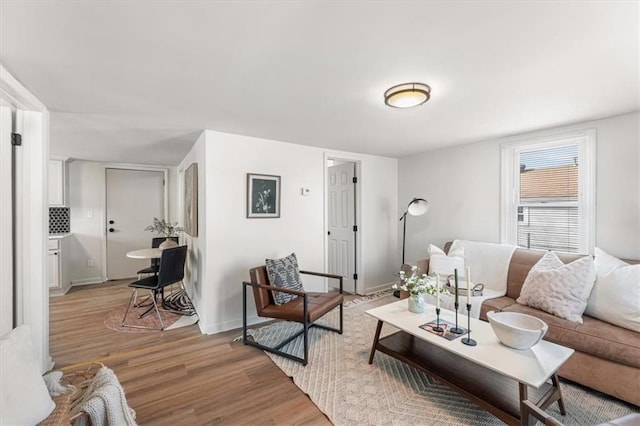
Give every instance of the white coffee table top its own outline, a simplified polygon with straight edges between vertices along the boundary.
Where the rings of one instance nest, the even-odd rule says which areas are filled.
[[[477,341],[477,346],[469,346],[462,343],[463,336],[451,341],[422,329],[419,326],[436,319],[435,306],[427,305],[424,313],[419,314],[408,312],[406,299],[368,310],[366,313],[375,318],[398,328],[403,331],[480,365],[532,387],[539,388],[565,363],[575,350],[543,340],[529,350],[515,350],[501,344],[495,335],[489,323],[477,319],[471,318],[471,338]],[[440,318],[455,323],[455,313],[442,308]],[[459,314],[458,318],[460,327],[467,327],[467,316]]]

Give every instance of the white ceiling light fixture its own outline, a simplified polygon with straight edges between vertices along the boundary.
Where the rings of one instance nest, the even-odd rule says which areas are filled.
[[[427,102],[430,98],[431,87],[422,83],[415,82],[413,83],[405,83],[394,86],[384,92],[385,105],[396,108],[409,108],[421,105]]]

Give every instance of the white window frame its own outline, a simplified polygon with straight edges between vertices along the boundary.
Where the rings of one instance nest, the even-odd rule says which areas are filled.
[[[579,252],[585,254],[592,254],[595,245],[596,225],[596,161],[596,129],[585,129],[568,133],[558,134],[506,143],[501,145],[501,222],[500,234],[501,243],[517,245],[517,211],[519,196],[520,153],[524,151],[551,148],[565,145],[574,144],[578,146],[580,162],[578,178],[579,193],[578,200],[579,222]]]

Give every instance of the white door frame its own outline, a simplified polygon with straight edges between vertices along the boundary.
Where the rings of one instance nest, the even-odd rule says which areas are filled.
[[[106,219],[107,197],[106,185],[107,185],[106,177],[107,169],[118,169],[129,170],[146,171],[163,172],[164,185],[163,186],[164,197],[163,214],[165,220],[169,221],[168,214],[169,211],[168,206],[168,175],[169,171],[168,167],[121,163],[106,163],[102,165],[102,179],[104,179],[101,197],[102,202],[101,215],[100,219],[103,226],[102,231],[102,263],[103,267],[102,274],[102,280],[107,281],[107,228]]]
[[[358,275],[358,280],[355,281],[355,285],[356,295],[365,286],[359,285],[362,281],[363,274],[361,261],[362,235],[363,230],[361,226],[361,178],[361,161],[347,156],[337,155],[325,152],[323,161],[324,161],[323,167],[324,175],[323,183],[324,191],[324,231],[323,235],[324,247],[324,270],[329,271],[329,247],[327,235],[329,228],[329,215],[328,210],[329,206],[328,197],[328,161],[332,160],[355,163],[355,175],[358,180],[355,189],[355,223],[358,227],[355,237],[355,271]],[[325,291],[328,285],[325,282]]]
[[[32,340],[42,374],[52,367],[53,363],[49,355],[49,293],[47,281],[48,197],[47,177],[49,149],[49,114],[47,108],[0,64],[0,98],[3,104],[11,106],[17,110],[17,131],[22,134],[23,146],[19,149],[23,164],[22,177],[17,179],[19,196],[17,209],[20,213],[20,221],[17,225],[18,242],[17,259],[16,276],[22,292],[19,309],[19,324],[27,324],[31,327]],[[2,185],[9,183],[2,181]]]

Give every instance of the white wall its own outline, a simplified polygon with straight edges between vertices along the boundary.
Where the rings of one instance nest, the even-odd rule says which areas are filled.
[[[426,215],[419,217],[408,217],[407,230],[407,261],[425,258],[428,243],[439,245],[456,238],[494,242],[500,242],[500,144],[580,129],[595,128],[597,132],[596,179],[596,245],[615,255],[626,258],[640,258],[640,113],[632,113],[605,119],[524,134],[502,139],[481,142],[433,151],[400,159],[399,166],[399,210],[404,211],[409,201],[414,197],[425,197],[431,204],[431,208]]]
[[[198,168],[198,237],[192,237],[183,232],[183,243],[189,246],[188,256],[186,262],[184,284],[200,318],[199,324],[202,331],[205,332],[205,325],[210,323],[211,309],[206,302],[212,298],[207,298],[205,293],[213,291],[206,280],[207,273],[210,269],[205,261],[207,238],[207,213],[208,205],[206,193],[208,185],[207,181],[208,177],[206,173],[207,168],[206,157],[206,133],[203,132],[190,151],[177,168],[176,191],[174,199],[178,201],[179,207],[175,209],[179,223],[184,225],[183,210],[183,180],[184,172],[192,163],[196,163]]]
[[[207,189],[199,192],[199,226],[206,222],[206,231],[201,228],[196,246],[199,253],[202,280],[196,283],[194,302],[201,318],[201,328],[209,334],[242,326],[242,281],[249,279],[248,271],[251,267],[264,264],[264,259],[280,257],[296,252],[302,269],[325,271],[325,205],[324,184],[326,151],[312,147],[210,131],[203,134],[206,150],[199,146],[204,141],[202,136],[178,169],[185,168],[193,161],[199,162],[199,189],[204,180]],[[361,224],[362,240],[361,284],[363,291],[391,281],[397,262],[395,227],[397,198],[397,159],[338,152],[330,152],[331,156],[350,159],[361,163]],[[246,219],[246,177],[247,173],[273,174],[281,176],[281,217],[277,219]],[[322,289],[324,281],[306,279],[305,285],[309,290]],[[251,295],[248,300],[251,313],[250,322],[256,321]],[[310,188],[310,195],[301,196],[301,187]]]
[[[69,253],[62,253],[67,257],[72,285],[101,282],[104,275],[103,255],[102,251],[104,234],[104,181],[104,169],[102,163],[89,161],[81,161],[75,160],[70,163],[68,180],[69,186],[68,202],[72,235],[69,239]],[[94,267],[88,267],[87,263],[90,258],[94,261]],[[92,219],[88,216],[92,214]]]
[[[106,275],[106,266],[104,262],[105,214],[105,169],[106,163],[80,160],[72,160],[69,165],[68,186],[69,184],[68,205],[70,209],[71,235],[69,239],[69,254],[64,254],[69,265],[69,272],[72,285],[81,285],[101,282]],[[177,202],[175,198],[175,192],[177,173],[175,168],[168,168],[168,214],[170,220],[177,221]],[[94,260],[94,267],[88,267],[88,259]]]

